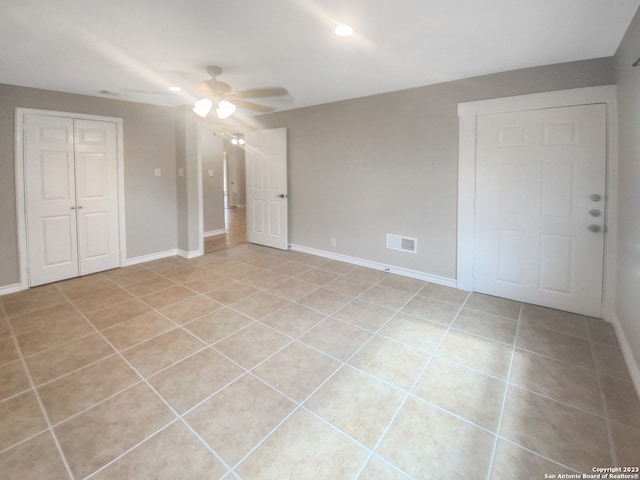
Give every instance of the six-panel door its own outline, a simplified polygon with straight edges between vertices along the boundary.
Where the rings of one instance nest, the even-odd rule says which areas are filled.
[[[606,165],[606,114],[604,105],[577,106],[478,116],[477,124],[476,221],[474,290],[484,293],[597,317],[601,314],[603,266]]]
[[[54,116],[27,114],[25,118],[25,183],[27,239],[29,262],[29,285],[33,286],[113,268],[119,266],[119,248],[116,137],[115,124],[111,122],[93,121]]]

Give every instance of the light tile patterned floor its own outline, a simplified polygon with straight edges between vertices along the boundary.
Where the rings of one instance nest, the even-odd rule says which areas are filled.
[[[283,252],[247,244],[194,259],[170,258],[31,289],[0,298],[0,477],[4,479],[298,479],[541,479],[547,474],[590,472],[593,466],[638,465],[640,457],[640,407],[611,326],[601,321],[440,286],[296,252]]]

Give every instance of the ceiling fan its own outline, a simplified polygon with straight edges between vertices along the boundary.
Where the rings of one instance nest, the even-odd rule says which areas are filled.
[[[211,78],[208,80],[202,81],[197,84],[197,89],[205,98],[195,103],[194,112],[203,117],[205,117],[214,104],[219,118],[225,118],[231,115],[238,108],[250,110],[262,113],[268,113],[274,111],[275,107],[259,104],[245,99],[255,99],[269,97],[283,96],[288,95],[287,90],[280,87],[262,88],[238,91],[232,91],[231,86],[227,83],[219,81],[217,77],[222,74],[223,70],[220,66],[211,65],[206,67],[206,71]]]

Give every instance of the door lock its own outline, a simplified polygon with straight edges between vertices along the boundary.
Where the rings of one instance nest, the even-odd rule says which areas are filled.
[[[593,225],[589,225],[588,228],[590,231],[596,233],[600,231],[601,229],[602,228],[598,225],[592,224]]]

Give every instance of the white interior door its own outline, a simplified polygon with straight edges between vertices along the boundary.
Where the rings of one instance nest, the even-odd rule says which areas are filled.
[[[75,124],[76,192],[77,206],[79,274],[84,275],[113,268],[119,266],[119,230],[117,184],[116,127],[115,123],[76,119]]]
[[[119,241],[118,193],[116,138],[115,123],[75,119],[66,117],[30,114],[25,116],[24,151],[27,246],[29,269],[29,287],[117,267],[120,261]]]
[[[27,214],[27,231],[30,285],[34,286],[78,275],[76,211],[73,119],[60,117],[51,117],[36,115],[28,115],[25,121],[25,194]]]
[[[597,317],[601,316],[604,247],[606,160],[606,113],[604,104],[597,104],[478,116],[477,125],[476,217],[474,283],[475,291]]]
[[[288,227],[287,223],[288,207],[287,178],[287,147],[286,128],[273,129],[249,132],[245,134],[246,185],[247,221],[247,241],[253,243],[286,250],[288,246]]]

